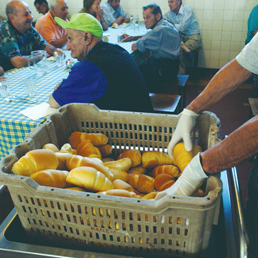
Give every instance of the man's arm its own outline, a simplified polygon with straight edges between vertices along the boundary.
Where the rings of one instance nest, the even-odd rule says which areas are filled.
[[[67,43],[67,39],[65,35],[63,37],[57,40],[49,42],[51,45],[57,48],[61,48],[62,47]]]
[[[232,61],[218,71],[218,73],[214,76],[206,87],[202,92],[202,93],[186,108],[198,114],[212,106],[216,103],[222,99],[228,94],[236,89],[253,74],[247,70],[240,65],[234,58]]]
[[[4,74],[4,71],[2,67],[0,65],[0,76]]]
[[[60,106],[55,100],[52,95],[52,93],[49,97],[49,105],[53,108],[59,108]]]
[[[258,128],[258,116],[255,116],[240,127],[232,133],[220,143],[210,148],[201,154],[202,164],[203,169],[207,172],[213,174],[237,165],[241,163],[245,160],[256,155],[258,152],[258,140],[257,136]]]

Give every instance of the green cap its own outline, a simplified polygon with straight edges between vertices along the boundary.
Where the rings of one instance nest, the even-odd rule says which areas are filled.
[[[54,18],[57,23],[62,27],[66,29],[67,28],[75,29],[78,30],[86,32],[87,31],[91,33],[95,36],[102,38],[103,29],[99,21],[93,16],[89,14],[85,13],[77,13],[73,15],[72,16],[69,22],[67,22],[64,20],[58,17],[56,17]]]

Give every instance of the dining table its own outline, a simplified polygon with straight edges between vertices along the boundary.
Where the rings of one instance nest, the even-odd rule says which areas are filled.
[[[47,73],[44,75],[36,77],[37,94],[33,96],[28,96],[25,87],[25,79],[37,73],[30,67],[17,68],[6,71],[4,75],[7,78],[9,86],[9,95],[0,98],[0,106],[1,110],[0,119],[0,159],[1,159],[8,155],[13,147],[24,141],[26,135],[33,130],[36,126],[45,121],[46,116],[35,119],[33,119],[20,112],[29,108],[40,107],[41,103],[48,105],[48,98],[53,91],[55,86],[63,80],[68,77],[70,69],[66,64],[70,64],[78,60],[71,58],[70,51],[64,48],[63,50],[65,54],[65,63],[59,67],[54,57],[47,58]],[[138,51],[132,51],[132,45],[135,41],[127,42],[118,42],[118,36],[122,34],[135,35],[133,36],[144,35],[147,31],[143,23],[139,23],[139,27],[136,31],[130,23],[126,25],[119,25],[117,29],[111,27],[103,33],[103,40],[114,44],[118,44],[130,53],[139,66],[148,57],[142,54]]]

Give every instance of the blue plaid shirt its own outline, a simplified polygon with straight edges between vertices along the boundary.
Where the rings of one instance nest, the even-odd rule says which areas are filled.
[[[177,16],[175,12],[169,11],[168,12],[164,14],[164,19],[175,25],[176,28],[180,34],[191,35],[199,34],[200,33],[198,25],[198,22],[191,7],[187,5],[182,4],[179,11],[178,15]]]
[[[13,57],[17,56],[30,55],[32,50],[41,50],[46,47],[47,43],[40,34],[36,31],[34,27],[28,29],[23,35],[8,21],[7,21],[0,25],[0,64],[4,69],[5,71],[14,68],[10,60]]]
[[[102,8],[104,12],[104,18],[108,23],[110,27],[112,24],[118,17],[123,16],[125,18],[129,18],[129,15],[125,12],[121,6],[116,10],[113,9],[111,5],[107,2],[102,6]]]

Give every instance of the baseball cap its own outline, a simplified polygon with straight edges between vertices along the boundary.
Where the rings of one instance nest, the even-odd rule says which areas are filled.
[[[77,13],[73,15],[72,16],[69,22],[67,22],[62,19],[58,17],[56,17],[54,18],[57,23],[62,27],[65,29],[68,28],[74,29],[82,31],[87,31],[91,33],[95,36],[102,38],[103,29],[99,21],[93,16],[89,14],[85,13]]]

